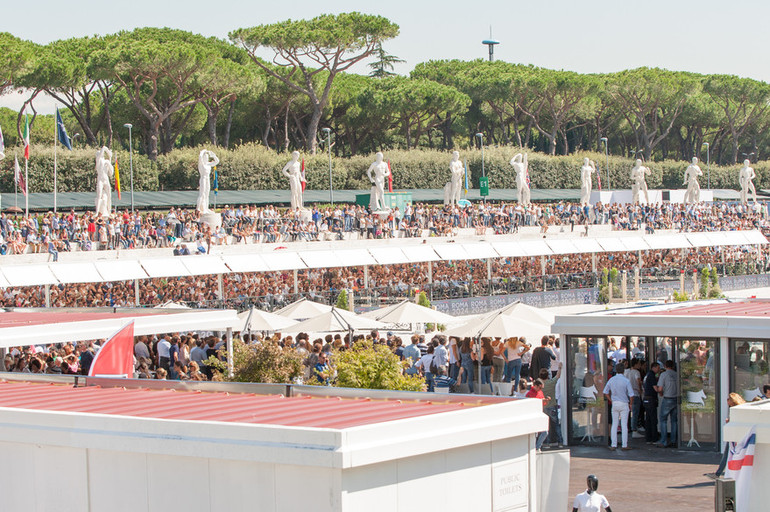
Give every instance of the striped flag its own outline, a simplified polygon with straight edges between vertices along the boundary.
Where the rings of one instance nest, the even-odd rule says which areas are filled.
[[[755,426],[752,426],[747,434],[741,441],[730,446],[725,477],[734,479],[736,487],[736,512],[743,512],[749,510],[749,497],[754,458],[754,453],[756,442]]]
[[[305,164],[304,158],[303,158],[301,162],[301,187],[303,194],[307,186],[306,185]]]
[[[467,160],[466,158],[465,163],[465,182],[464,186],[465,190],[465,194],[467,195],[469,188],[469,178]]]
[[[119,171],[118,157],[116,152],[115,159],[115,165],[114,169],[115,173],[115,184],[117,192],[118,198],[119,199],[121,199],[121,189]]]
[[[18,186],[25,196],[27,195],[27,189],[23,174],[22,174],[17,157],[15,157],[14,170],[14,179]]]
[[[22,135],[22,139],[24,146],[24,159],[29,160],[30,147],[29,124],[28,118],[28,114],[25,113],[25,121]]]
[[[219,190],[218,181],[218,173],[215,165],[213,169],[214,171],[214,179],[213,186],[215,197],[218,193],[218,188]]]
[[[390,193],[394,192],[393,191],[393,183],[391,165],[389,159],[387,163],[389,172],[388,178],[389,192]]]

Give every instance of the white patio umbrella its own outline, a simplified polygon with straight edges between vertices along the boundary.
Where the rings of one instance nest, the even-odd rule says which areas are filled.
[[[438,323],[445,324],[453,322],[456,319],[452,316],[417,304],[409,300],[404,300],[399,303],[362,314],[359,316],[380,321],[385,323],[392,324],[431,323]]]
[[[191,309],[187,306],[170,300],[154,307],[156,309]]]
[[[316,315],[316,316],[295,324],[285,331],[290,332],[350,332],[357,330],[382,329],[386,327],[386,324],[372,319],[360,317],[347,311],[332,307],[330,311]]]
[[[303,297],[297,301],[275,312],[277,315],[299,321],[312,318],[324,313],[328,312],[333,308],[331,306],[315,302]]]
[[[263,311],[253,307],[251,309],[238,314],[238,318],[243,322],[243,326],[241,330],[245,332],[250,331],[268,331],[272,332],[281,330],[296,324],[298,321],[275,314]]]

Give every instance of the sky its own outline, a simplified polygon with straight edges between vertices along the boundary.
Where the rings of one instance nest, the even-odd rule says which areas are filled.
[[[386,51],[406,61],[395,69],[405,75],[418,63],[430,60],[487,58],[487,47],[480,42],[488,38],[491,26],[493,38],[500,41],[494,52],[497,60],[586,73],[610,72],[644,66],[702,73],[732,74],[770,82],[770,68],[762,56],[770,47],[770,32],[762,24],[770,17],[770,2],[758,0],[736,0],[729,2],[710,0],[487,0],[478,3],[465,1],[390,0],[377,4],[352,0],[282,0],[267,2],[263,0],[135,0],[127,2],[37,0],[33,3],[9,2],[2,7],[0,30],[41,44],[60,39],[98,34],[102,35],[143,26],[167,26],[225,39],[230,30],[291,19],[311,18],[320,14],[356,11],[384,16],[400,26],[400,36],[384,44]],[[18,108],[24,100],[20,94],[0,95],[0,106]],[[49,113],[55,108],[51,99],[42,99],[34,104],[40,113]],[[360,66],[356,71],[366,73],[368,69]]]

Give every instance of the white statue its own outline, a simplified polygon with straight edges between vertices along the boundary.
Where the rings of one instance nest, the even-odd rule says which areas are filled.
[[[289,179],[291,194],[291,206],[292,210],[299,208],[299,209],[303,209],[303,197],[302,184],[305,180],[301,172],[301,165],[299,161],[300,154],[297,150],[292,153],[292,158],[284,167],[281,171],[283,175]]]
[[[383,161],[384,157],[382,153],[378,152],[375,160],[367,170],[367,175],[372,184],[370,196],[370,207],[371,211],[387,211],[384,200],[384,192],[385,180],[391,175],[387,163]]]
[[[648,188],[646,182],[646,175],[652,174],[651,173],[650,169],[642,165],[642,159],[637,159],[634,166],[631,171],[630,175],[632,182],[632,203],[639,203],[640,197],[640,192],[644,192],[645,203],[649,203]]]
[[[198,161],[199,179],[199,192],[196,210],[203,214],[212,212],[209,208],[209,196],[211,187],[210,176],[212,167],[219,164],[219,158],[211,151],[205,149],[200,152]]]
[[[516,175],[516,182],[518,198],[518,203],[523,206],[530,204],[530,186],[527,180],[527,171],[528,165],[527,154],[518,153],[511,159],[510,163],[514,168]]]
[[[684,184],[688,186],[684,198],[684,204],[698,203],[700,200],[700,187],[698,181],[698,177],[703,175],[702,171],[698,165],[698,158],[693,156],[692,162],[687,168],[684,175]]]
[[[581,204],[589,204],[592,190],[592,177],[596,170],[596,166],[594,162],[588,158],[584,158],[583,165],[581,168]]]
[[[741,189],[740,196],[741,202],[745,204],[748,203],[748,195],[750,191],[755,204],[757,201],[756,190],[752,180],[756,177],[754,170],[750,165],[750,160],[746,159],[743,166],[740,171],[739,178]]]
[[[96,152],[95,169],[97,174],[96,189],[96,201],[95,203],[97,215],[109,216],[111,212],[111,191],[110,180],[114,175],[114,169],[111,163],[112,152],[107,147],[103,147]]]
[[[450,182],[447,183],[444,188],[444,204],[457,204],[460,199],[462,187],[462,183],[465,171],[462,163],[459,158],[459,151],[454,151],[449,166],[451,174]]]

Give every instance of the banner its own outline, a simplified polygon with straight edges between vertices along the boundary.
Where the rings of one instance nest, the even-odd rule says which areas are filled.
[[[726,478],[730,478],[735,480],[736,495],[736,512],[748,512],[749,508],[749,501],[751,478],[753,470],[754,454],[756,439],[755,427],[753,425],[746,436],[739,442],[735,444],[731,443],[725,475]]]
[[[134,360],[133,356],[134,344],[134,322],[131,321],[114,335],[106,341],[95,357],[89,371],[89,376],[107,376],[133,378],[133,364]]]

